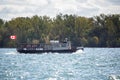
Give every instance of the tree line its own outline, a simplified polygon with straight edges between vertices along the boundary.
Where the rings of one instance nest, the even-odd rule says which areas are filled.
[[[100,14],[99,16],[89,17],[91,18],[85,17],[83,17],[75,15],[70,15],[66,14],[64,15],[60,13],[61,14],[56,15],[56,17],[52,18],[51,18],[47,16],[40,16],[36,15],[31,17],[19,17],[12,19],[9,21],[5,21],[2,19],[0,19],[0,46],[1,48],[6,47],[16,47],[17,45],[17,43],[40,43],[47,42],[50,40],[62,40],[66,38],[67,38],[72,41],[72,45],[76,46],[95,47],[120,47],[120,14],[109,14],[111,15]],[[17,37],[17,39],[15,40],[11,40],[10,37],[12,35],[16,35]]]

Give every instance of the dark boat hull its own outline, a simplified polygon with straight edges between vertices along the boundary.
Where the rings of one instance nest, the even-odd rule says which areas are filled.
[[[50,53],[72,53],[77,51],[77,49],[72,49],[68,50],[16,50],[20,53],[29,53],[27,54],[32,53],[36,53],[39,54],[52,52]]]

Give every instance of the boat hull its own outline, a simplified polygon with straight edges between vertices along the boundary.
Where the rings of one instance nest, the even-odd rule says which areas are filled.
[[[51,53],[49,52],[54,53],[72,53],[77,51],[77,49],[72,49],[68,50],[16,50],[20,53],[35,53],[39,54],[46,53]]]

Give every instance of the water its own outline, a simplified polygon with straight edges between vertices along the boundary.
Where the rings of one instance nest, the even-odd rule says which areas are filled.
[[[50,53],[40,54],[21,54],[17,53],[15,49],[11,49],[7,48],[8,49],[0,49],[0,80],[120,80],[120,48],[85,48],[84,51],[77,51],[76,53],[70,54],[57,54],[59,53],[54,54]]]

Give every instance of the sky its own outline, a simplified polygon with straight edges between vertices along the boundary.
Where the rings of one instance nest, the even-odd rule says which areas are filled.
[[[9,20],[10,20],[17,17],[31,17],[35,15],[42,16],[46,15],[47,16],[51,17],[55,17],[56,15],[60,13],[65,14],[74,14],[79,16],[92,17],[98,15],[102,14],[100,13],[107,14],[120,14],[120,0],[0,0],[0,19]]]

